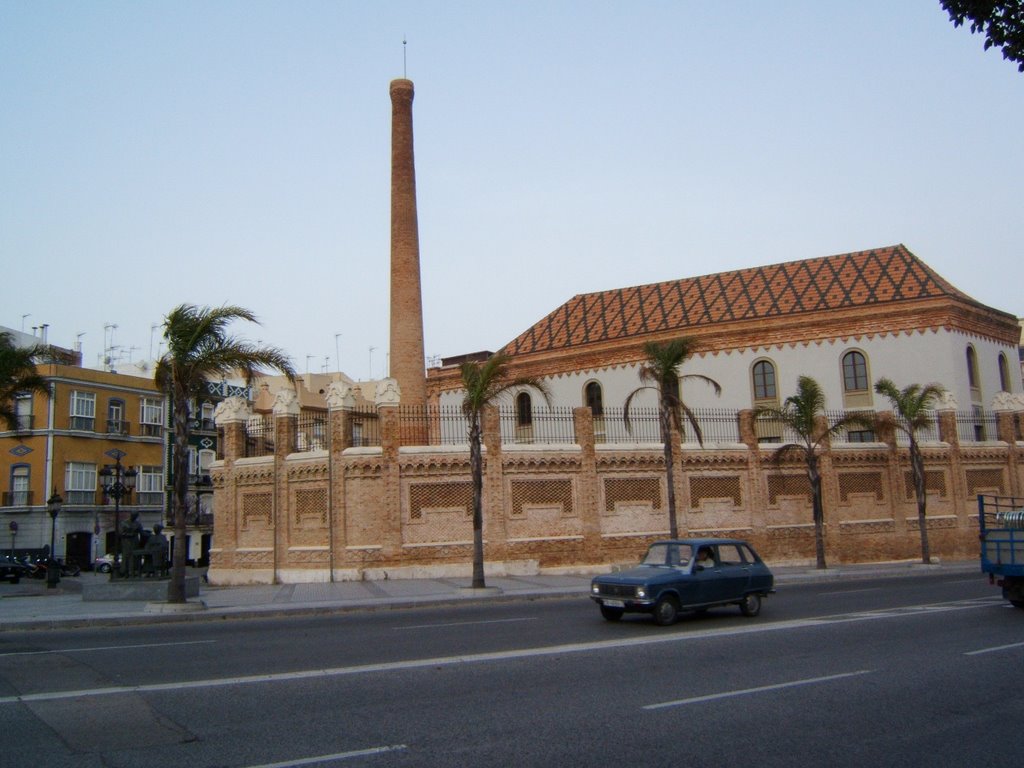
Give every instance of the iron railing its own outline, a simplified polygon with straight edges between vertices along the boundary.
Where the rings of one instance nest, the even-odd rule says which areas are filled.
[[[955,415],[959,440],[963,442],[981,442],[998,440],[998,427],[996,415],[992,412],[987,412],[980,408],[970,411],[957,411]]]
[[[571,408],[561,407],[551,409],[539,408],[531,410],[529,419],[524,421],[516,407],[499,407],[500,432],[502,444],[538,444],[575,443],[576,439],[573,413]]]
[[[17,490],[15,491],[4,491],[2,494],[2,507],[10,507],[33,506],[34,492],[30,490]]]
[[[330,432],[328,418],[325,413],[303,413],[298,417],[295,450],[300,452],[324,450],[329,449]]]
[[[258,457],[274,454],[274,422],[272,416],[254,416],[249,418],[246,427],[246,440],[245,457]]]
[[[459,445],[468,443],[469,421],[459,406],[435,406],[429,405],[424,407],[404,406],[399,407],[400,437],[402,445]]]

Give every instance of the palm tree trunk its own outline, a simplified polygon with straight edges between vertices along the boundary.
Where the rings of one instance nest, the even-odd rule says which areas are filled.
[[[926,506],[927,498],[925,482],[924,463],[922,455],[916,441],[911,440],[910,449],[910,456],[915,493],[917,504],[919,531],[920,531],[922,563],[927,564],[931,562],[926,516]]]
[[[186,603],[186,590],[185,585],[187,545],[186,518],[186,499],[188,484],[188,400],[186,391],[180,390],[173,394],[174,443],[172,459],[173,469],[173,483],[172,506],[174,537],[174,545],[171,575],[168,597],[170,603]]]
[[[823,509],[822,486],[821,478],[817,468],[817,460],[813,455],[808,458],[808,472],[812,493],[813,518],[815,533],[816,559],[816,568],[821,569],[827,569],[823,528]]]
[[[472,589],[485,588],[483,539],[482,532],[482,500],[483,474],[481,440],[481,430],[478,414],[471,419],[470,432],[470,459],[472,484],[473,546]]]
[[[674,436],[672,432],[667,409],[662,404],[661,413],[661,427],[663,439],[663,445],[664,459],[666,466],[667,494],[667,502],[669,521],[669,538],[678,539],[678,527],[676,513],[676,503],[674,479]]]

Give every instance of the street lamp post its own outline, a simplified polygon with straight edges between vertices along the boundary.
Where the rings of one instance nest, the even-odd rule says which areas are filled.
[[[115,507],[114,526],[115,537],[120,536],[120,503],[122,498],[127,497],[136,485],[137,471],[130,467],[122,467],[121,460],[126,454],[118,449],[114,449],[106,454],[115,460],[115,465],[105,465],[99,472],[101,487],[105,496],[114,500]],[[115,546],[114,561],[111,571],[111,579],[120,572],[120,546]]]
[[[55,556],[55,525],[57,517],[62,507],[63,499],[57,492],[55,487],[53,494],[47,501],[47,509],[51,517],[51,538],[49,556],[47,564],[47,588],[55,588],[60,580],[60,567]]]

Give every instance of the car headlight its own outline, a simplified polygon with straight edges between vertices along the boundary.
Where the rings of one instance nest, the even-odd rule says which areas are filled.
[[[636,587],[636,597],[641,598],[645,598],[647,595],[646,589],[643,587]]]
[[[594,583],[592,583],[591,588],[591,590],[593,594],[597,594],[600,592],[600,588],[598,584]]]

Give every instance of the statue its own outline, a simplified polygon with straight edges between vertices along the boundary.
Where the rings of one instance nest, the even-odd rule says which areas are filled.
[[[159,523],[153,526],[153,531],[146,541],[144,549],[146,565],[143,570],[156,576],[166,576],[168,572],[168,561],[169,543],[167,538],[162,532],[164,527]]]
[[[130,518],[122,521],[119,532],[120,548],[121,557],[119,574],[123,577],[135,575],[134,553],[141,541],[142,529],[138,512],[132,512]]]

